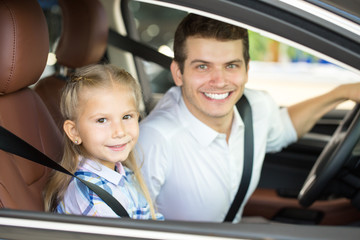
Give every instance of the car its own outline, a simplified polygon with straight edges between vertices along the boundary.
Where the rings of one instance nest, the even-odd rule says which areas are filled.
[[[149,114],[166,90],[174,85],[168,69],[172,60],[172,42],[176,26],[187,13],[191,12],[228,22],[249,29],[251,58],[248,87],[268,91],[282,108],[294,103],[325,92],[340,84],[360,81],[360,5],[357,1],[313,0],[209,0],[205,1],[171,0],[4,0],[0,4],[0,109],[0,126],[9,130],[58,163],[62,153],[62,120],[59,114],[59,93],[67,78],[76,68],[98,62],[107,62],[124,68],[137,78],[143,90],[143,117]],[[192,222],[167,220],[163,221],[101,218],[50,213],[43,211],[42,190],[53,165],[44,166],[31,162],[27,158],[41,159],[41,155],[32,155],[29,150],[8,138],[7,132],[1,131],[0,172],[0,239],[63,239],[67,238],[110,239],[358,239],[360,235],[360,173],[359,169],[360,151],[360,104],[345,102],[319,120],[311,131],[295,143],[277,153],[268,153],[265,158],[258,187],[246,205],[243,214],[245,222],[235,223]],[[13,155],[19,148],[22,157]]]

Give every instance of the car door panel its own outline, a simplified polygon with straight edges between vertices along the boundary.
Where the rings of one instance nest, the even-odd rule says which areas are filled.
[[[359,211],[353,207],[348,199],[343,198],[319,200],[305,211],[298,203],[297,196],[304,182],[317,158],[329,140],[332,134],[347,112],[346,110],[335,110],[321,118],[311,131],[295,143],[289,146],[278,153],[270,153],[266,155],[264,162],[260,180],[258,187],[246,205],[244,212],[244,216],[262,216],[268,219],[285,222],[291,222],[313,224],[346,224],[360,219]]]

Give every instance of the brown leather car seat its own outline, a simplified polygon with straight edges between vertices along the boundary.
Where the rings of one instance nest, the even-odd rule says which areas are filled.
[[[0,5],[0,125],[17,135],[35,147],[54,160],[59,161],[62,154],[62,137],[55,123],[41,99],[29,86],[33,84],[38,80],[45,68],[49,49],[49,40],[46,20],[42,10],[37,0],[1,0]],[[43,211],[42,191],[47,180],[50,169],[22,158],[0,150],[0,208],[6,208]]]
[[[62,11],[62,31],[58,45],[55,52],[58,64],[60,65],[60,71],[50,76],[40,80],[35,86],[34,89],[43,100],[62,133],[63,120],[61,115],[59,106],[61,90],[72,71],[77,68],[91,64],[98,63],[102,58],[106,50],[108,35],[108,25],[106,13],[101,3],[97,0],[59,0],[59,4]]]

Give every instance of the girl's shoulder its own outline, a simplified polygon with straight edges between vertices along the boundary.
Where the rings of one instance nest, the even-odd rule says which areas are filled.
[[[95,173],[90,171],[80,169],[78,170],[73,174],[77,177],[87,181],[90,182],[94,183],[100,181],[98,180],[102,178],[101,177]]]
[[[129,168],[124,166],[125,175],[125,179],[127,182],[129,184],[133,186],[137,186],[138,188],[139,184],[139,183],[135,175],[134,171]]]
[[[86,170],[82,169],[79,169],[73,174],[78,177],[79,176],[91,177],[98,176],[97,174],[91,171]]]
[[[135,177],[134,171],[127,167],[123,166],[125,173],[125,175],[128,180],[129,181],[133,181]]]
[[[132,170],[129,168],[125,166],[123,166],[124,170],[126,175],[130,175],[134,174],[133,170]]]

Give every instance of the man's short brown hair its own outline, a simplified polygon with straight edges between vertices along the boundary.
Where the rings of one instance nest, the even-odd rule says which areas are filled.
[[[230,24],[206,17],[194,14],[188,14],[181,22],[178,26],[175,33],[174,44],[174,59],[179,65],[181,72],[183,72],[184,68],[184,63],[187,57],[186,44],[187,38],[192,37],[211,38],[222,41],[235,40],[242,40],[243,44],[243,54],[246,66],[247,67],[250,59],[249,52],[249,46],[248,33],[247,29],[236,26]]]

